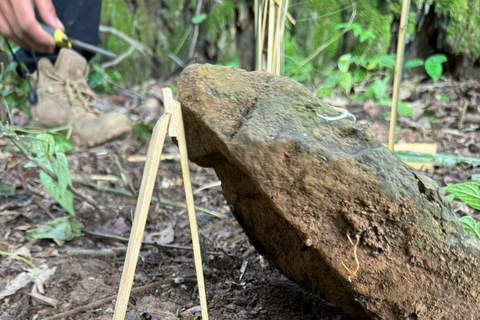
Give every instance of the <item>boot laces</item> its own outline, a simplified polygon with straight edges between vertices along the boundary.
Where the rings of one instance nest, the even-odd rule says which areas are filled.
[[[80,101],[80,106],[88,112],[96,114],[101,114],[95,106],[96,102],[96,96],[91,90],[84,79],[75,80],[71,80],[58,74],[54,72],[46,71],[45,74],[52,79],[56,81],[56,83],[52,83],[49,87],[51,87],[53,92],[51,93],[56,93],[63,92],[66,94],[68,101],[72,106],[77,105]],[[55,91],[55,87],[57,88]]]

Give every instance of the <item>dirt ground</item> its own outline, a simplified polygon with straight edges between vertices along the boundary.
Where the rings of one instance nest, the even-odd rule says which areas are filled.
[[[42,186],[34,168],[24,168],[26,159],[3,136],[0,140],[0,181],[18,185],[14,197],[0,198],[0,250],[21,254],[38,266],[46,265],[49,269],[55,268],[53,275],[43,283],[43,295],[32,294],[33,282],[0,301],[0,320],[15,319],[50,319],[63,312],[71,311],[70,315],[58,319],[112,319],[113,304],[120,280],[130,226],[136,202],[135,197],[78,185],[78,189],[99,204],[99,209],[80,199],[74,199],[77,217],[85,226],[84,235],[67,243],[44,240],[29,242],[24,231],[49,221],[52,215],[58,217],[68,215],[52,198]],[[220,187],[208,185],[218,180],[213,170],[190,164],[193,188],[208,187],[197,192],[195,199],[197,214],[205,250],[204,263],[210,319],[290,319],[347,320],[352,319],[323,298],[303,290],[274,270],[253,248],[229,211]],[[185,203],[177,147],[169,140],[163,150],[166,157],[161,163],[146,229],[145,241],[158,244],[143,244],[133,286],[138,289],[131,297],[126,319],[200,319],[199,305],[187,213],[180,203]],[[476,82],[461,83],[444,81],[435,90],[430,106],[424,107],[426,92],[421,85],[407,90],[404,96],[414,108],[417,120],[399,117],[400,129],[397,136],[399,143],[437,142],[439,152],[479,158],[480,148],[478,107],[480,107],[480,84]],[[131,191],[119,177],[122,172],[126,175],[134,192],[139,188],[149,140],[134,133],[92,149],[77,149],[68,155],[70,170],[74,178],[117,190]],[[158,99],[162,84],[152,82],[134,92],[149,92],[148,96],[140,100],[136,94],[117,95],[102,99],[104,111],[115,108],[128,114],[134,122],[149,122],[157,118],[163,111]],[[383,114],[389,111],[367,102],[350,104],[346,107],[360,120],[368,122],[373,133],[383,142],[387,142],[389,124]],[[480,173],[479,166],[462,163],[453,167],[436,166],[424,172],[440,185],[469,181],[473,174]],[[0,293],[20,273],[28,269],[28,265],[18,260],[0,255]],[[455,202],[456,214],[478,216],[476,211],[459,202]],[[435,93],[450,97],[450,103],[437,100]],[[339,100],[331,103],[342,105]]]

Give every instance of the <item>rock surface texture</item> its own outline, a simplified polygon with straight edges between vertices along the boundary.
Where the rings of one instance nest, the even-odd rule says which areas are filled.
[[[236,218],[257,250],[288,277],[302,286],[323,295],[346,311],[361,318],[386,319],[480,319],[479,289],[480,245],[466,235],[440,190],[434,182],[404,164],[371,135],[368,129],[349,120],[327,121],[316,115],[334,116],[339,114],[312,96],[311,92],[293,80],[261,72],[246,72],[239,69],[206,65],[193,65],[184,71],[178,83],[179,99],[182,104],[190,159],[202,166],[213,167],[221,181],[224,194]]]

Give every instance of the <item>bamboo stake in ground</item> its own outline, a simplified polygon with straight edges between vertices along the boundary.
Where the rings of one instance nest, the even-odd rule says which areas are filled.
[[[397,120],[397,108],[399,100],[399,90],[400,84],[403,65],[404,48],[405,44],[405,38],[406,26],[410,4],[410,0],[403,0],[399,34],[397,45],[397,52],[395,72],[394,79],[392,101],[392,105],[390,123],[388,148],[392,150],[394,149],[395,139],[395,135]]]
[[[171,90],[167,88],[162,91],[164,99],[165,109],[165,114],[157,123],[153,132],[147,155],[147,159],[145,167],[131,234],[117,300],[113,320],[123,320],[125,316],[140,248],[142,243],[143,235],[157,173],[165,138],[168,133],[172,137],[177,137],[178,143],[183,177],[192,238],[195,265],[197,277],[202,317],[203,320],[208,320],[208,314],[202,265],[200,243],[195,213],[194,203],[189,171],[187,150],[180,103],[174,101]]]
[[[203,274],[201,254],[200,243],[195,212],[193,195],[189,170],[187,149],[180,103],[175,101],[173,104],[173,117],[178,120],[177,126],[178,132],[177,138],[180,156],[185,192],[191,232],[194,257],[197,278],[201,308],[202,320],[208,320],[208,314],[205,289]],[[169,90],[171,95],[170,89],[164,89],[163,93],[165,98],[165,90]]]
[[[132,285],[140,248],[142,243],[145,226],[152,195],[162,151],[170,119],[172,114],[167,113],[158,120],[152,134],[152,138],[149,147],[140,190],[129,242],[123,271],[115,308],[113,320],[124,320]]]

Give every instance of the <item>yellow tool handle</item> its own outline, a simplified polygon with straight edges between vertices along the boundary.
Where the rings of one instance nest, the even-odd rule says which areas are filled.
[[[42,28],[53,37],[56,45],[61,48],[72,48],[72,44],[71,43],[68,39],[68,37],[64,32],[59,29],[55,29],[49,26],[47,26],[43,24],[41,24]]]

